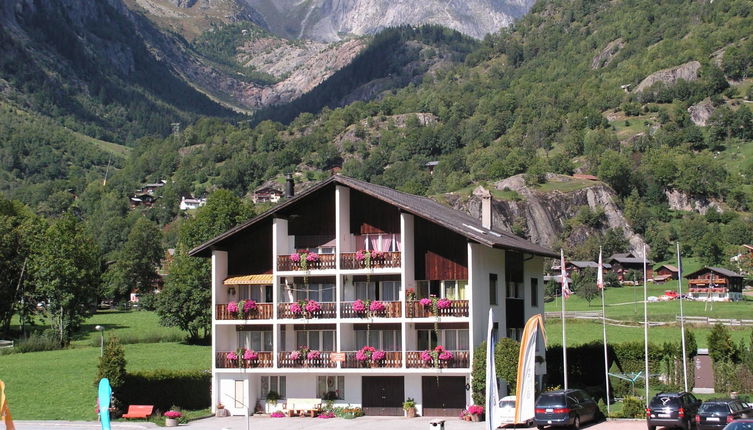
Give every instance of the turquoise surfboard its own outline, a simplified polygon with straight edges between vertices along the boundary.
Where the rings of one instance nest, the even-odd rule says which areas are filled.
[[[112,391],[108,378],[102,378],[99,383],[98,394],[98,398],[100,417],[100,421],[102,426],[102,430],[111,430],[110,421],[110,415],[109,411]]]

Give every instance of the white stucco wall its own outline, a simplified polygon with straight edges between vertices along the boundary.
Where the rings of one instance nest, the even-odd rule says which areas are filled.
[[[498,325],[498,333],[503,336],[506,332],[505,283],[505,251],[488,247],[478,244],[468,243],[469,253],[469,281],[471,316],[470,330],[472,346],[476,347],[486,339],[488,324],[487,318],[490,307],[494,309],[494,318]],[[489,305],[489,276],[492,272],[497,275],[497,305]]]

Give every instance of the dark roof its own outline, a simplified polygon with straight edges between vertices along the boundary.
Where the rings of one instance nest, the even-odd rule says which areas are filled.
[[[725,268],[709,267],[708,266],[703,268],[689,274],[684,277],[686,278],[690,278],[702,272],[709,271],[720,274],[720,275],[731,278],[743,278],[743,276]]]
[[[206,256],[213,247],[221,247],[224,240],[292,205],[314,192],[319,190],[333,183],[343,185],[393,205],[404,211],[446,228],[476,242],[491,247],[510,249],[542,256],[557,257],[558,253],[507,232],[486,229],[481,224],[479,220],[464,213],[442,205],[428,198],[405,193],[383,186],[373,184],[345,176],[339,175],[334,175],[329,178],[252,219],[225,232],[190,251],[190,255]]]
[[[598,269],[598,264],[597,262],[589,261],[569,261],[571,262],[566,262],[566,264],[571,264],[579,268],[593,268]],[[611,268],[611,265],[607,263],[603,263],[603,268],[607,269]]]
[[[615,261],[621,264],[643,264],[643,257],[626,257],[623,255],[633,255],[631,254],[615,254],[607,261]],[[653,264],[652,260],[646,260],[647,265]]]
[[[662,268],[666,268],[672,272],[677,272],[680,270],[675,266],[667,264],[664,264],[660,266],[655,270],[658,270]]]

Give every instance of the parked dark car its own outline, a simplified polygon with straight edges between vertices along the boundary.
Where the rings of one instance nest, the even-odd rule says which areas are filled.
[[[689,430],[695,419],[701,401],[690,393],[684,392],[677,393],[660,393],[653,397],[649,403],[647,410],[647,420],[648,430],[655,430],[657,426],[670,427],[678,427],[685,430]]]
[[[698,430],[711,430],[722,429],[728,424],[738,419],[745,418],[753,418],[753,410],[746,404],[738,400],[731,399],[707,400],[701,405],[695,419]]]
[[[583,423],[601,418],[601,413],[595,401],[585,392],[579,389],[569,389],[567,390],[559,390],[542,393],[538,398],[535,405],[535,412],[534,423],[540,430],[547,426],[571,426],[577,429]]]
[[[740,420],[736,420],[731,423],[727,424],[724,428],[724,430],[753,430],[753,419],[744,419]]]

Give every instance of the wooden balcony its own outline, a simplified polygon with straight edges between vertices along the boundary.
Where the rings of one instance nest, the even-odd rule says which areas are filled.
[[[369,259],[368,265],[365,259],[359,261],[356,257],[356,253],[341,253],[341,269],[347,270],[358,269],[370,269],[393,268],[401,268],[401,252],[383,252],[380,257]]]
[[[295,262],[290,259],[290,255],[278,255],[277,265],[278,271],[304,271],[304,267],[305,265],[305,271],[319,270],[336,269],[336,258],[335,254],[318,254],[318,261],[307,261],[303,266],[301,262]]]
[[[341,318],[400,318],[402,314],[402,307],[401,302],[397,301],[393,302],[381,302],[385,305],[385,309],[381,311],[371,311],[367,310],[362,312],[357,312],[353,310],[353,302],[341,302]]]
[[[216,320],[248,320],[271,319],[273,318],[273,304],[269,303],[256,303],[256,309],[252,310],[247,313],[239,312],[234,314],[227,311],[227,304],[216,304]]]
[[[319,302],[320,310],[313,312],[307,312],[305,311],[301,314],[296,314],[291,311],[290,308],[293,303],[282,303],[278,305],[278,319],[297,319],[302,318],[309,319],[320,318],[318,319],[331,318],[336,318],[336,302]]]
[[[244,360],[241,358],[233,360],[229,360],[227,357],[228,352],[216,352],[216,367],[219,368],[231,369],[238,368],[270,368],[273,364],[273,352],[257,352],[258,356],[257,360]]]
[[[449,308],[437,309],[440,317],[469,317],[469,304],[468,300],[452,300]],[[436,317],[431,306],[423,306],[419,301],[416,300],[407,302],[407,318],[421,318]]]
[[[468,351],[450,351],[453,355],[453,359],[445,361],[439,360],[436,367],[433,362],[427,362],[421,359],[421,351],[408,351],[406,354],[406,368],[424,368],[429,369],[437,367],[440,368],[469,368],[470,361],[469,360],[470,355]]]
[[[292,351],[278,352],[278,368],[336,368],[336,362],[331,361],[330,356],[330,352],[320,352],[320,357],[317,359],[310,360],[306,358],[295,360],[290,359],[289,356]]]
[[[346,359],[341,366],[343,368],[402,368],[402,352],[398,351],[385,351],[385,358],[378,362],[365,362],[357,360],[355,351],[346,352]]]

